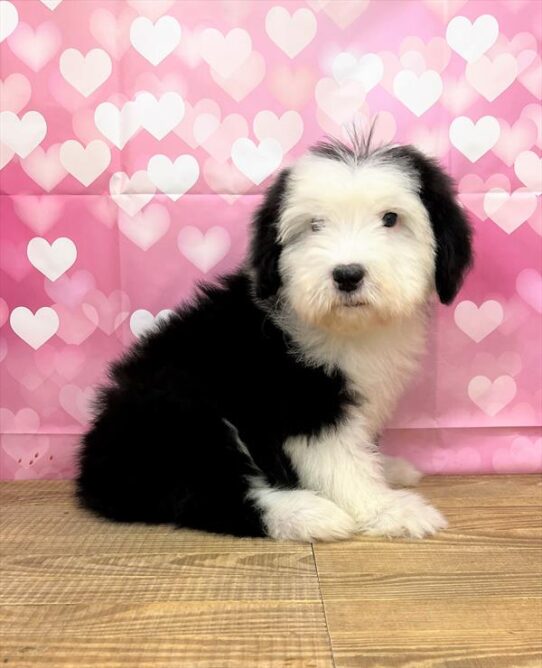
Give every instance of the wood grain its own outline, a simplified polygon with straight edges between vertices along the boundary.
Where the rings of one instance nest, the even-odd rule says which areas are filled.
[[[364,536],[348,543],[315,546],[316,561],[336,668],[359,666],[381,668],[395,666],[429,667],[540,668],[542,664],[542,482],[538,476],[432,478],[423,482],[420,491],[446,514],[450,524],[446,531],[426,541],[398,540],[385,543]]]
[[[163,526],[154,527],[110,523],[83,512],[74,502],[71,482],[53,482],[5,483],[0,486],[2,569],[0,573],[0,661],[12,667],[70,666],[99,668],[128,667],[245,668],[249,666],[331,668],[332,659],[311,545],[215,536]]]
[[[411,668],[540,668],[542,664],[542,480],[539,476],[435,477],[423,481],[421,491],[445,512],[450,522],[450,529],[426,541],[386,541],[361,536],[344,543],[309,545],[224,537],[162,527],[110,523],[85,513],[74,504],[72,484],[58,481],[0,484],[0,664],[19,668],[64,667],[91,668],[259,668],[321,668],[405,666]]]

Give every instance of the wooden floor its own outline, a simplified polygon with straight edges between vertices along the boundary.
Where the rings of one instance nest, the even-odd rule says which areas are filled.
[[[117,525],[94,519],[74,506],[70,482],[5,483],[1,485],[0,665],[22,667],[58,667],[217,668],[384,667],[509,668],[542,666],[542,481],[538,476],[436,477],[422,482],[421,491],[448,515],[450,529],[427,541],[384,541],[363,537],[345,543],[311,545],[212,536],[169,528]]]

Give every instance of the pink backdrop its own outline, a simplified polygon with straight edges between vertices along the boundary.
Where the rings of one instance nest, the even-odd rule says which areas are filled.
[[[461,200],[475,224],[477,265],[454,306],[438,308],[423,372],[416,380],[383,440],[388,451],[404,453],[427,472],[528,472],[542,469],[541,404],[542,223],[537,195],[541,192],[542,72],[539,44],[542,30],[542,4],[535,0],[320,0],[267,2],[139,0],[0,0],[1,105],[1,213],[2,217],[0,331],[2,445],[0,451],[3,478],[73,476],[76,441],[86,424],[93,385],[103,376],[104,364],[191,292],[194,281],[233,269],[244,254],[247,224],[270,175],[326,132],[341,135],[341,123],[356,118],[360,124],[379,111],[378,135],[381,139],[414,143],[440,158],[458,181]]]

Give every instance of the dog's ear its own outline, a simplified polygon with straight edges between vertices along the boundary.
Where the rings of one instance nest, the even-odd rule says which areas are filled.
[[[418,173],[421,185],[420,197],[428,213],[437,245],[435,281],[438,296],[443,304],[450,304],[458,293],[465,275],[472,264],[472,231],[467,217],[457,201],[453,181],[434,160],[429,158],[411,146],[403,146],[392,150],[399,152]]]
[[[266,299],[276,294],[281,284],[279,269],[279,260],[281,252],[281,245],[278,239],[278,224],[287,191],[290,170],[284,168],[266,192],[263,201],[254,216],[252,227],[252,237],[249,255],[249,260],[253,273],[256,296],[261,299]]]

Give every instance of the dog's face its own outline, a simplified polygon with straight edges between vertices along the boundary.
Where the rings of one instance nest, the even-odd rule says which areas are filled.
[[[289,192],[278,225],[278,239],[283,248],[278,264],[284,292],[296,313],[304,320],[330,328],[352,328],[404,314],[426,301],[433,287],[435,243],[427,213],[417,193],[418,183],[415,177],[392,163],[369,161],[354,169],[343,162],[316,155],[310,155],[297,164],[291,175]]]
[[[469,226],[455,200],[450,181],[435,164],[410,147],[383,148],[361,156],[338,142],[317,146],[276,180],[257,215],[251,255],[257,293],[262,298],[278,297],[278,303],[287,304],[301,320],[327,329],[351,331],[410,314],[427,301],[436,289],[442,301],[447,304],[454,298],[471,259]]]

